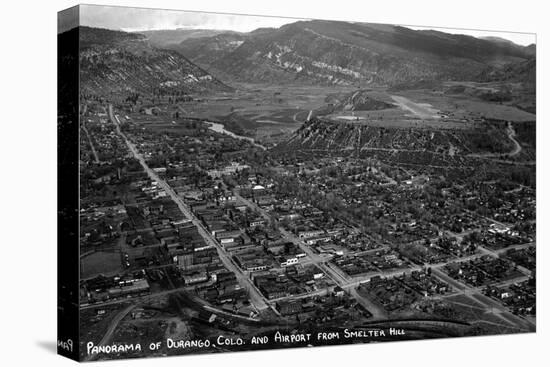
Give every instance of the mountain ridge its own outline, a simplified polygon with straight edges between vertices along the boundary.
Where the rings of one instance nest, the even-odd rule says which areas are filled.
[[[533,53],[526,47],[476,38],[472,36],[449,34],[437,31],[415,30],[400,26],[315,20],[290,23],[268,32],[253,32],[236,36],[222,33],[212,37],[189,39],[171,47],[200,65],[219,74],[227,75],[238,81],[251,82],[303,82],[317,84],[374,84],[387,86],[424,79],[441,80],[474,80],[488,66],[498,67],[509,63],[526,61]],[[235,43],[237,37],[239,44]]]
[[[184,56],[174,51],[154,47],[147,41],[147,37],[143,34],[88,27],[80,27],[79,31],[80,49],[80,74],[83,93],[102,94],[117,92],[124,92],[133,93],[138,92],[157,93],[161,92],[185,94],[190,93],[202,93],[210,91],[228,91],[232,89]]]

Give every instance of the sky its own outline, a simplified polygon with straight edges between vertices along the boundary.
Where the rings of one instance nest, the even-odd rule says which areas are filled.
[[[248,32],[260,28],[277,28],[285,24],[306,19],[272,17],[264,16],[255,16],[185,11],[105,6],[81,5],[80,24],[86,26],[119,30],[128,31],[137,31],[184,28],[191,29],[206,29],[229,30],[240,32]],[[495,36],[510,40],[515,43],[525,46],[536,42],[535,34],[477,30],[412,26],[404,25],[413,29],[432,29],[448,33],[469,35],[477,37]]]
[[[80,25],[128,31],[136,31],[183,28],[194,29],[206,29],[229,30],[240,32],[248,32],[262,27],[277,28],[285,24],[301,20],[294,18],[284,18],[261,16],[247,16],[230,14],[166,10],[139,8],[115,7],[83,5],[80,14]]]

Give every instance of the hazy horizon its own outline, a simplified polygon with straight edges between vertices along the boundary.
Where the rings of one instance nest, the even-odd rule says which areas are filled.
[[[160,30],[193,29],[202,29],[223,30],[241,32],[250,32],[259,28],[278,28],[286,24],[304,20],[313,20],[305,18],[297,18],[216,13],[174,10],[92,5],[81,5],[80,18],[80,25],[85,26],[130,32],[136,32]],[[478,38],[491,37],[497,37],[508,40],[518,45],[525,46],[536,43],[536,35],[531,33],[511,32],[454,28],[433,27],[429,26],[399,25],[416,30],[433,30],[453,34],[462,34]]]

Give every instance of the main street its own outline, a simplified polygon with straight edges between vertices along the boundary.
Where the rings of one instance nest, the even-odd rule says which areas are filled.
[[[207,244],[217,249],[218,254],[222,262],[227,269],[235,274],[240,285],[247,290],[250,300],[256,309],[261,310],[270,307],[268,302],[255,286],[250,279],[234,262],[229,255],[218,243],[205,228],[200,220],[198,220],[184,202],[170,186],[149,167],[142,155],[135,146],[120,129],[120,123],[117,116],[114,114],[112,105],[109,105],[109,116],[116,128],[117,133],[122,137],[135,159],[137,159],[145,171],[153,181],[157,182],[158,186],[162,188],[176,204],[185,217],[191,220],[196,227],[199,233]]]
[[[169,196],[177,205],[180,210],[197,228],[206,243],[216,248],[221,259],[226,268],[235,274],[240,285],[248,291],[250,299],[255,308],[259,310],[270,307],[274,310],[273,303],[267,300],[255,286],[247,275],[234,262],[231,257],[206,229],[200,220],[198,220],[184,202],[169,185],[150,168],[137,148],[126,136],[121,130],[118,116],[114,115],[112,105],[109,105],[109,117],[116,127],[117,133],[122,137],[132,154],[140,163],[151,179],[155,181]],[[285,240],[295,243],[309,258],[309,263],[317,265],[335,284],[348,291],[355,299],[372,313],[374,319],[380,319],[386,316],[385,311],[379,306],[357,292],[357,286],[375,276],[390,277],[424,268],[419,265],[411,265],[404,269],[374,272],[357,277],[350,277],[344,274],[330,264],[330,258],[323,257],[316,253],[302,240],[282,227],[278,227]],[[480,289],[467,286],[451,278],[439,269],[450,263],[468,261],[483,254],[498,258],[498,253],[481,247],[481,254],[477,254],[436,264],[425,264],[433,268],[434,275],[451,284],[457,290],[462,291],[471,298],[475,295],[477,300],[483,300],[485,304],[498,309],[499,313],[507,313],[511,317],[525,325],[525,321],[530,324],[531,322],[511,314],[505,306],[483,295]],[[272,219],[271,215],[252,201],[241,196],[238,192],[234,192],[238,200],[253,210],[260,213],[267,221]],[[505,284],[510,284],[518,280],[524,280],[524,273],[521,278],[509,280]],[[291,299],[296,296],[289,296],[281,299]],[[523,248],[532,244],[526,244]]]

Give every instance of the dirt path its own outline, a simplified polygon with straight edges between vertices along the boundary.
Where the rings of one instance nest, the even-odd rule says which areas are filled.
[[[508,154],[509,157],[515,156],[521,152],[522,148],[518,141],[515,139],[516,135],[516,132],[511,122],[509,122],[508,125],[507,129],[508,137],[515,145],[515,147],[513,151]]]
[[[441,117],[436,113],[439,111],[427,104],[421,104],[414,102],[407,98],[402,96],[391,95],[391,98],[398,104],[400,108],[410,112],[416,116],[422,119],[437,119]]]
[[[127,307],[118,313],[114,318],[109,325],[105,334],[98,345],[99,346],[108,345],[111,341],[111,339],[116,328],[121,321],[138,305],[134,304]],[[89,361],[93,360],[98,357],[98,354],[88,355],[85,359],[85,361]]]
[[[94,157],[94,161],[97,163],[100,163],[100,158],[99,160],[98,154],[93,143],[90,135],[86,127],[85,123],[83,123],[82,126],[83,131],[84,131],[87,137],[87,139],[91,148],[92,153]]]
[[[510,152],[506,153],[491,153],[473,154],[469,154],[468,157],[483,158],[499,158],[504,156],[509,158],[518,155],[522,150],[520,143],[516,139],[516,132],[511,122],[508,122],[507,128],[506,130],[508,139],[514,144],[514,148]],[[504,161],[506,160],[501,160]]]

